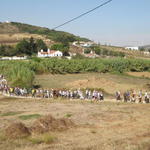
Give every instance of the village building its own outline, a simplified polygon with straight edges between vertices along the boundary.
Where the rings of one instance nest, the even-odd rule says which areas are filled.
[[[42,50],[38,52],[38,57],[43,57],[41,58],[50,57],[62,57],[63,55],[64,54],[60,51],[57,51],[48,49],[46,52]]]
[[[74,46],[76,46],[87,47],[85,48],[90,47],[95,43],[93,42],[86,42],[82,41],[78,42],[80,41],[76,41],[71,44]]]
[[[26,60],[27,58],[27,56],[22,57],[14,56],[12,57],[1,57],[0,60]]]
[[[131,46],[133,47],[125,47],[125,49],[130,50],[139,50],[139,47],[135,47]]]

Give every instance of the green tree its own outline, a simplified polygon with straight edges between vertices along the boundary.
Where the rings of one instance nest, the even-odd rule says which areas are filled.
[[[89,54],[91,51],[91,49],[85,49],[84,52],[85,54]]]
[[[51,49],[56,50],[62,51],[64,56],[69,56],[69,44],[53,44],[51,47]]]
[[[37,46],[33,37],[32,36],[29,40],[29,47],[31,54],[36,53],[37,53]]]
[[[42,49],[45,51],[47,50],[47,46],[42,39],[38,39],[37,41],[36,39],[36,44],[37,48],[36,46],[37,50],[38,51]]]
[[[28,55],[30,56],[37,53],[38,51],[38,50],[42,49],[46,50],[47,48],[46,44],[42,41],[44,40],[39,40],[41,39],[34,41],[36,40],[32,37],[28,40],[24,39],[17,44],[15,49],[15,53],[18,55]]]
[[[16,46],[16,54],[18,55],[23,54],[32,55],[32,53],[30,49],[30,47],[31,49],[30,44],[27,40],[23,39],[23,40],[19,42]]]
[[[140,52],[141,51],[145,51],[145,48],[143,47],[139,47]]]

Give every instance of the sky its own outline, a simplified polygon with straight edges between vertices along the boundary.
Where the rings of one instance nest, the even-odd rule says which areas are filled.
[[[145,45],[150,44],[150,0],[113,0],[112,2],[97,10],[81,18],[62,27],[57,29],[57,30],[69,32],[79,36],[88,38],[96,42],[103,44],[109,44],[119,46],[134,46]],[[79,15],[101,4],[108,0],[0,0],[0,22],[9,21],[20,22],[49,28],[51,29]]]

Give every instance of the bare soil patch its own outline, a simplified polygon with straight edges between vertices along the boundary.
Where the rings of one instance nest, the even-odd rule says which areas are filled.
[[[137,77],[150,78],[150,72],[129,72],[126,74]]]

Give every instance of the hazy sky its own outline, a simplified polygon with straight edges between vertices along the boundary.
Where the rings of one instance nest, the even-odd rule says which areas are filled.
[[[134,46],[135,45],[139,45],[150,44],[150,0],[113,0],[111,3],[95,11],[90,14],[79,19],[56,30],[61,30],[65,31],[81,36],[90,38],[92,40],[102,43],[109,43],[115,45],[130,45]],[[0,22],[7,21],[13,21],[26,23],[45,27],[52,28],[79,15],[84,12],[89,10],[104,2],[106,0],[0,0]]]

